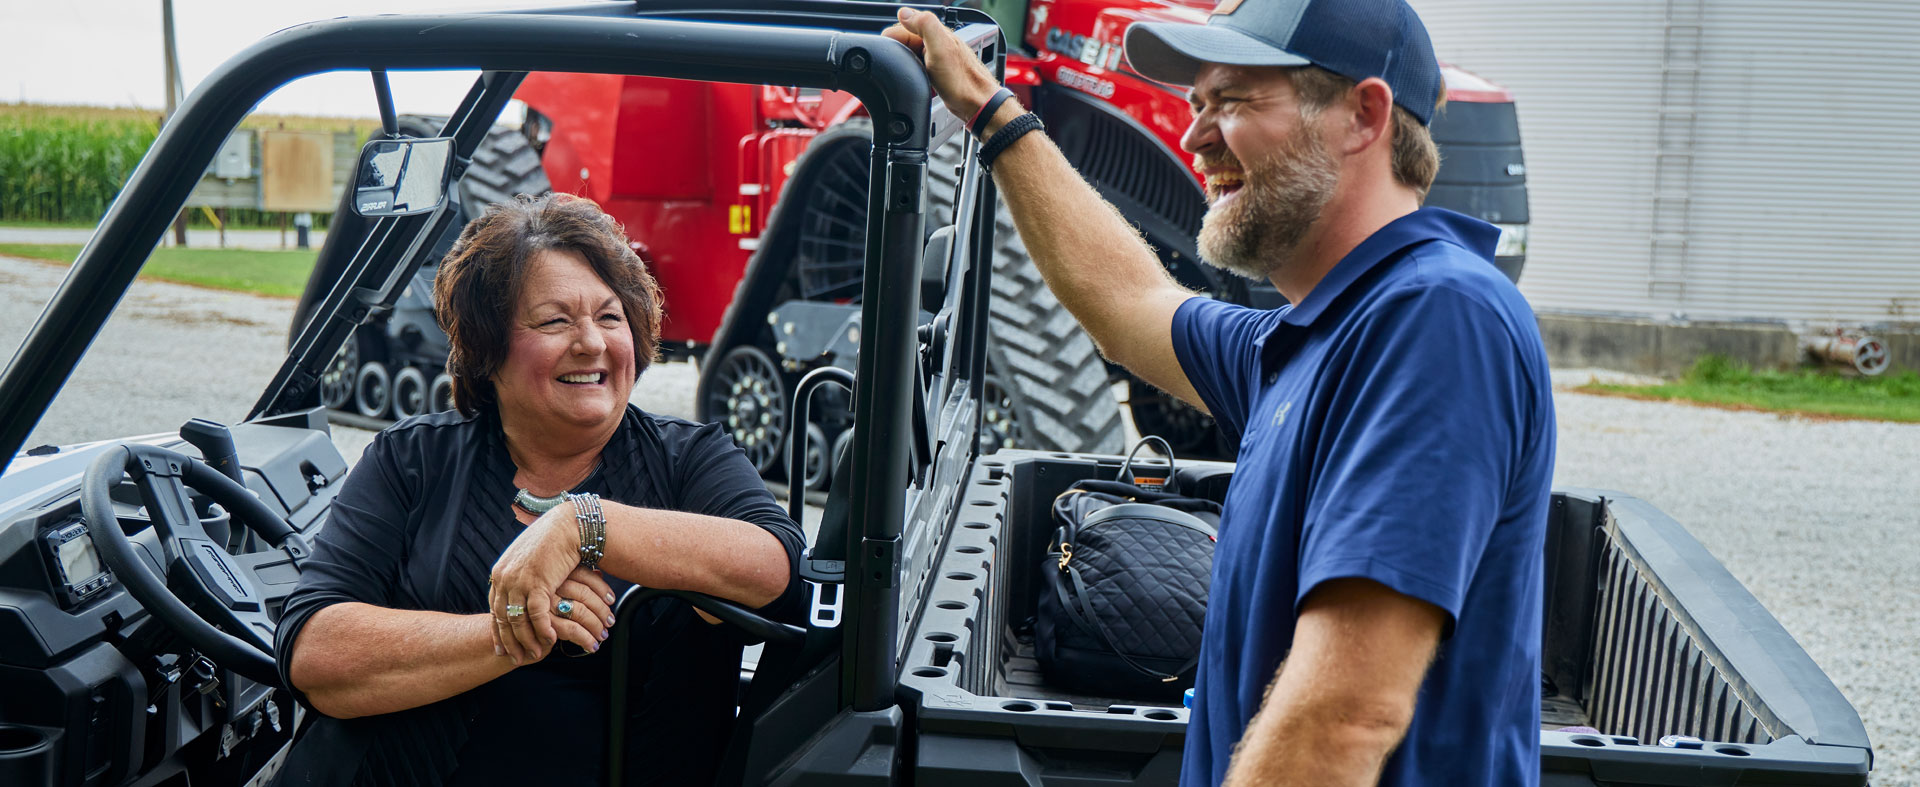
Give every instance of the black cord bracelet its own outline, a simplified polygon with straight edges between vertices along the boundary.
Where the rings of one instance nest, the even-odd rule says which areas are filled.
[[[977,154],[982,168],[990,170],[994,161],[1000,154],[1028,132],[1044,128],[1044,124],[1036,114],[1028,112],[1012,120],[996,132],[981,148]]]

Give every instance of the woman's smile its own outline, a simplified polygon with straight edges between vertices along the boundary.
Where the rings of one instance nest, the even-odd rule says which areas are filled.
[[[564,374],[557,378],[561,383],[571,386],[600,386],[605,384],[606,376],[605,371],[596,370],[585,372],[579,372]]]

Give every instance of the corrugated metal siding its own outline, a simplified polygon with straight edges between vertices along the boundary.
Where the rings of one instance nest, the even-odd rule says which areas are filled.
[[[1645,197],[1652,189],[1656,117],[1650,110],[1660,85],[1661,30],[1666,0],[1610,0],[1606,2],[1540,2],[1536,0],[1413,0],[1442,59],[1504,85],[1515,94],[1526,161],[1532,218],[1527,263],[1519,286],[1538,309],[1639,313],[1646,309],[1648,244],[1651,217]]]
[[[1443,58],[1513,89],[1519,106],[1534,214],[1529,259],[1521,287],[1537,308],[1715,319],[1774,319],[1871,323],[1920,320],[1920,124],[1920,4],[1890,1],[1688,0],[1414,0]]]
[[[1686,310],[1695,317],[1772,317],[1819,322],[1871,323],[1920,319],[1920,133],[1920,5],[1912,2],[1746,0],[1707,4],[1705,36]]]

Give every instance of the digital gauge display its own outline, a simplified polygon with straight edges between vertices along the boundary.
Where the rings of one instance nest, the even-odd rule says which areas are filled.
[[[60,545],[58,555],[64,574],[70,578],[91,578],[103,572],[102,563],[90,537],[84,536],[68,541]]]
[[[85,523],[76,521],[48,530],[43,537],[52,566],[56,571],[56,588],[64,606],[71,607],[79,605],[109,586],[113,578],[103,564]]]

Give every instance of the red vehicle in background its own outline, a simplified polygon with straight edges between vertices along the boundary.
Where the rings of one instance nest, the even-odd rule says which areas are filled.
[[[726,423],[737,441],[769,477],[779,477],[794,384],[814,367],[850,364],[857,341],[873,121],[850,95],[838,92],[603,75],[535,73],[515,93],[527,110],[519,128],[497,128],[461,181],[462,209],[475,216],[488,203],[552,189],[588,196],[620,221],[666,292],[663,352],[700,361],[697,417]],[[1146,80],[1127,70],[1120,42],[1136,20],[1205,23],[1212,0],[987,0],[978,3],[1016,44],[1007,63],[1007,83],[1045,120],[1050,134],[1086,179],[1144,233],[1177,280],[1218,298],[1265,308],[1284,302],[1269,283],[1243,280],[1199,262],[1194,241],[1206,208],[1201,178],[1177,144],[1191,117],[1183,90]],[[1181,454],[1232,456],[1208,418],[1108,365],[1040,281],[1002,206],[999,214],[984,444],[1081,452],[1118,452],[1123,428],[1112,382],[1129,380],[1127,403],[1140,432],[1166,435]],[[1503,226],[1499,266],[1516,281],[1524,260],[1527,201],[1516,114],[1506,90],[1445,65],[1449,100],[1432,125],[1444,162],[1429,201]],[[324,404],[374,418],[403,417],[445,406],[445,340],[431,319],[431,266],[391,314],[372,316],[320,386]],[[806,487],[827,484],[826,448],[847,437],[846,395],[827,387],[811,409]],[[927,211],[950,212],[958,145],[934,153]],[[327,262],[347,256],[324,248],[314,281],[329,281]],[[939,287],[937,270],[922,287]]]

